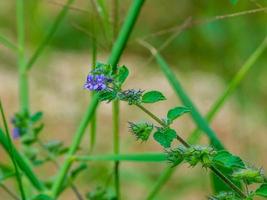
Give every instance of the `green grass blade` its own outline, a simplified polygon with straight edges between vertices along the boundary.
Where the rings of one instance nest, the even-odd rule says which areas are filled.
[[[240,83],[248,73],[258,59],[262,54],[263,53],[267,46],[267,36],[263,41],[258,47],[249,57],[237,73],[230,82],[225,90],[222,95],[218,98],[209,111],[206,116],[206,120],[210,122],[212,121],[212,120],[225,103],[227,99],[228,99],[238,86]],[[201,133],[199,129],[197,129],[190,135],[189,139],[192,143],[196,143],[199,139],[201,135]]]
[[[217,149],[224,149],[223,145],[219,139],[216,134],[210,127],[208,123],[200,113],[196,107],[188,96],[183,88],[168,65],[158,52],[154,54],[155,58],[159,65],[162,71],[165,75],[171,85],[176,93],[180,98],[185,106],[189,107],[191,110],[191,115],[194,121],[199,128],[205,133],[206,133],[210,140],[213,146]]]
[[[75,135],[73,142],[66,158],[53,185],[51,193],[52,193],[52,197],[56,198],[59,194],[61,190],[62,186],[62,185],[70,167],[72,162],[69,158],[69,157],[74,155],[79,145],[84,134],[85,129],[87,126],[98,104],[98,95],[95,95],[88,107],[84,117],[83,118]],[[121,30],[117,40],[114,45],[112,49],[111,54],[107,62],[113,66],[116,66],[120,58],[128,40],[132,29],[134,25],[138,15],[140,12],[142,5],[144,2],[144,0],[135,0],[132,5],[130,9],[129,13],[126,18],[125,22],[122,29]]]
[[[11,159],[14,166],[16,177],[18,184],[21,195],[22,200],[26,200],[26,197],[22,183],[22,182],[19,170],[17,165],[15,156],[14,151],[15,147],[13,145],[12,141],[10,137],[10,133],[8,128],[6,119],[2,105],[1,99],[0,101],[0,110],[2,119],[4,124],[4,129],[5,127],[6,134],[8,141],[8,150],[10,159]]]
[[[73,159],[74,159],[77,161],[121,161],[140,162],[159,162],[166,161],[167,159],[166,154],[162,153],[140,153],[138,154],[113,154],[101,155],[83,156],[74,157]]]
[[[40,191],[44,190],[44,186],[43,185],[34,173],[28,161],[15,149],[14,150],[14,156],[18,165],[20,168],[25,174],[35,188]],[[0,129],[0,142],[4,149],[8,154],[9,150],[8,140],[2,129]]]
[[[0,43],[4,45],[6,47],[12,50],[17,51],[18,50],[17,46],[5,37],[4,36],[0,34]]]
[[[29,61],[25,66],[25,70],[29,70],[34,64],[44,50],[45,48],[51,40],[58,28],[62,22],[68,11],[70,7],[70,5],[76,0],[68,0],[67,2],[62,9],[55,20],[52,26],[49,30],[48,33],[42,41],[32,56]]]

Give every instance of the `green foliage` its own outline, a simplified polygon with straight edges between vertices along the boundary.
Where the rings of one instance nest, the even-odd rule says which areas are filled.
[[[47,195],[43,194],[42,194],[40,194],[38,195],[31,200],[55,200]]]
[[[232,155],[232,154],[227,151],[223,150],[220,151],[219,150],[213,158],[213,161],[216,165],[227,168],[231,169],[244,168],[245,168],[245,164],[243,162],[240,157]]]
[[[145,92],[147,93],[143,94],[142,98],[142,102],[145,103],[154,103],[159,101],[166,100],[166,99],[162,93],[158,91],[148,91],[150,92]]]
[[[261,185],[255,192],[256,195],[261,196],[267,198],[267,183],[265,183]]]
[[[87,200],[116,200],[117,198],[113,195],[109,194],[107,190],[105,188],[101,187],[97,187],[95,190],[88,193],[86,195]]]
[[[154,127],[153,124],[147,123],[148,122],[135,123],[129,122],[129,126],[130,132],[131,132],[136,136],[137,140],[146,141],[148,140],[150,135],[152,132]]]
[[[219,194],[213,195],[208,198],[210,200],[243,200],[241,199],[234,194],[236,193],[230,192],[220,192]]]
[[[127,78],[129,74],[129,71],[127,67],[125,66],[120,67],[118,68],[118,72],[116,78],[117,82],[118,80],[118,85],[120,86],[124,83]]]
[[[170,124],[176,119],[186,113],[190,112],[190,109],[186,107],[176,107],[174,108],[169,110],[167,114],[168,125],[169,124]]]
[[[238,0],[230,0],[231,4],[235,5],[236,4],[238,3]]]
[[[232,174],[233,178],[234,178],[238,180],[242,180],[246,183],[248,184],[257,183],[263,183],[264,181],[264,177],[263,170],[261,169],[257,169],[248,167],[244,169],[239,169],[233,172],[235,173]]]
[[[158,129],[154,134],[153,136],[156,141],[162,146],[165,148],[169,148],[171,145],[172,141],[176,138],[176,134],[175,130],[168,128],[158,128]]]

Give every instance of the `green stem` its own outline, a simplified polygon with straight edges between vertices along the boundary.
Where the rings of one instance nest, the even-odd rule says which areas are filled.
[[[19,84],[20,110],[22,114],[29,113],[29,100],[28,95],[29,97],[28,90],[28,79],[26,71],[24,71],[25,61],[24,48],[25,44],[24,37],[24,4],[23,0],[17,0],[16,6],[17,18],[17,43],[18,48],[17,59],[19,71]]]
[[[14,44],[9,40],[7,38],[0,34],[0,43],[1,43],[6,47],[12,50],[17,51],[18,49],[16,45],[17,44]]]
[[[166,154],[160,153],[144,153],[140,154],[140,153],[138,154],[114,154],[108,155],[110,154],[105,155],[101,155],[83,156],[79,156],[72,158],[76,161],[123,161],[142,162],[159,162],[166,161],[167,159]]]
[[[84,134],[86,128],[93,115],[98,104],[98,96],[97,94],[92,98],[91,103],[86,112],[75,134],[73,141],[67,154],[64,162],[62,166],[56,179],[52,188],[52,197],[55,198],[58,196],[62,188],[62,186],[66,177],[68,173],[69,168],[71,167],[72,159],[70,159],[76,152],[79,147],[81,140]]]
[[[117,100],[116,99],[113,103],[113,111],[112,109],[113,117],[113,151],[115,155],[118,155],[120,152],[120,145],[119,128],[119,101]],[[115,188],[117,199],[120,199],[120,182],[119,165],[119,161],[115,161],[114,166],[114,178]]]
[[[209,122],[213,121],[212,120],[218,112],[222,107],[226,101],[235,90],[240,83],[248,73],[249,71],[254,65],[257,60],[262,54],[266,48],[267,46],[267,37],[265,37],[265,38],[255,51],[251,54],[237,73],[228,85],[221,96],[218,98],[209,111],[206,116],[206,120]],[[201,135],[201,133],[199,129],[197,129],[190,135],[189,140],[193,142],[191,143],[196,143],[199,139]]]
[[[96,134],[97,120],[96,111],[93,115],[91,122],[90,129],[90,152],[92,152],[95,146],[96,140]],[[95,18],[94,15],[92,20],[93,22],[93,26],[92,30],[93,34],[92,41],[92,69],[94,69],[96,65],[97,55],[97,44],[95,28],[94,21],[95,23]],[[95,94],[93,91],[91,98],[93,98]]]
[[[246,198],[246,194],[245,194],[229,179],[219,170],[215,167],[213,166],[209,166],[210,170],[216,175],[226,184],[241,197],[244,198]],[[153,119],[163,126],[164,127],[166,126],[164,122],[161,120],[155,115],[144,107],[142,105],[138,104],[137,107],[138,107],[147,114]],[[190,144],[177,134],[177,138],[185,147],[190,148],[191,146]],[[166,174],[169,175],[169,174],[170,173]]]
[[[29,61],[25,66],[25,69],[23,70],[27,71],[33,66],[36,61],[40,56],[43,52],[45,48],[51,40],[59,26],[62,22],[67,13],[68,9],[69,11],[70,5],[75,1],[73,0],[68,0],[66,4],[64,6],[55,20],[52,26],[49,30],[48,33],[42,41],[32,56]]]
[[[0,101],[0,110],[2,118],[4,125],[5,130],[8,141],[9,153],[9,155],[14,166],[15,170],[16,177],[18,184],[21,195],[22,200],[26,200],[26,198],[24,190],[22,183],[21,177],[17,163],[15,157],[14,150],[15,146],[14,148],[12,141],[10,137],[10,133],[8,128],[6,119],[2,105],[1,100]]]
[[[66,176],[73,160],[69,159],[75,154],[78,147],[84,134],[84,132],[98,104],[99,96],[95,95],[91,101],[90,105],[88,106],[87,111],[84,116],[74,137],[73,142],[71,145],[67,156],[52,187],[51,194],[53,198],[56,198],[60,192]],[[112,49],[111,54],[107,62],[113,66],[116,66],[120,58],[128,40],[132,29],[135,22],[143,4],[145,0],[135,0],[132,5],[124,23],[123,27],[120,32],[119,36]]]
[[[13,192],[7,187],[2,183],[0,183],[0,187],[8,194],[11,195],[9,196],[16,200],[20,200],[20,198]]]

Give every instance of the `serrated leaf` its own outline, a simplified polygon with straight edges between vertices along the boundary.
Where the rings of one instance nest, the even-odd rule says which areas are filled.
[[[236,4],[238,3],[238,0],[230,0],[231,4],[235,5]]]
[[[169,148],[170,147],[172,142],[176,137],[176,132],[172,129],[168,129],[164,130],[159,130],[155,132],[153,136],[156,141],[165,148]]]
[[[169,110],[167,114],[167,117],[170,122],[171,122],[179,117],[184,114],[190,112],[190,109],[187,107],[176,107],[174,108]]]
[[[142,98],[142,102],[145,103],[154,103],[159,101],[166,100],[165,96],[160,92],[158,91],[148,91],[150,92],[145,92],[147,93],[143,94]]]
[[[263,184],[255,191],[255,193],[256,195],[264,197],[267,197],[267,183]]]
[[[220,151],[214,156],[213,160],[215,163],[216,164],[223,167],[228,168],[234,169],[235,168],[244,168],[245,166],[241,158],[237,156],[233,155],[227,151],[223,150],[221,151]]]
[[[127,78],[129,74],[129,71],[127,67],[125,66],[120,67],[118,68],[118,72],[117,79],[120,85],[124,83],[124,82]]]
[[[42,112],[36,112],[35,114],[30,117],[30,118],[32,122],[36,122],[40,120],[42,118],[43,114]]]
[[[48,195],[43,194],[39,194],[39,195],[33,198],[33,200],[55,200],[53,198],[48,196]]]

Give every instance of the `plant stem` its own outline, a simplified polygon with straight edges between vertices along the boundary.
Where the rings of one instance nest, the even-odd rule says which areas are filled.
[[[15,43],[14,45],[13,42],[12,42],[2,35],[0,33],[0,43],[1,43],[6,47],[12,50],[17,51],[18,49]]]
[[[56,167],[59,168],[60,166],[58,162],[56,157],[46,148],[44,143],[38,138],[37,137],[37,142],[41,148],[45,151],[47,156],[48,156],[49,160],[53,162]],[[83,200],[83,198],[76,186],[75,187],[74,183],[71,182],[71,188],[76,196],[78,200]]]
[[[257,60],[262,54],[266,48],[267,44],[267,35],[262,42],[257,48],[248,58],[230,82],[227,87],[222,94],[215,102],[210,109],[206,116],[206,120],[209,122],[213,121],[212,120],[225,103],[226,101],[235,90],[240,83],[242,81],[249,71],[254,65]],[[196,143],[199,139],[201,135],[201,133],[199,129],[197,129],[190,135],[189,140],[193,142],[191,143]]]
[[[11,197],[16,200],[20,200],[20,198],[13,192],[7,187],[3,184],[1,183],[0,182],[0,187],[5,191],[7,191],[5,192],[11,196],[9,197]]]
[[[246,194],[244,194],[242,190],[241,190],[229,179],[219,170],[214,166],[211,166],[209,167],[212,172],[222,180],[234,191],[242,198],[247,198]]]
[[[113,117],[113,151],[115,155],[119,155],[120,151],[120,145],[119,128],[119,101],[117,100],[115,100],[112,105],[113,111],[112,109]],[[119,165],[119,161],[115,161],[114,166],[114,178],[115,188],[117,199],[120,199],[120,182]]]
[[[60,192],[66,176],[73,160],[71,159],[70,159],[76,152],[79,147],[82,137],[84,134],[86,128],[93,115],[98,104],[98,96],[97,94],[92,98],[90,106],[88,107],[86,112],[75,134],[75,136],[68,152],[66,156],[65,161],[62,166],[56,179],[54,184],[52,188],[52,197],[55,198],[59,195],[59,191]]]
[[[10,133],[8,128],[6,119],[2,105],[1,100],[0,101],[0,109],[1,115],[4,125],[5,131],[7,136],[9,149],[9,155],[14,166],[15,170],[16,177],[18,184],[21,195],[22,200],[26,200],[26,198],[24,190],[22,183],[21,177],[18,166],[17,165],[14,152],[14,148],[12,141],[10,137]]]
[[[28,95],[29,97],[28,90],[28,79],[26,71],[24,70],[25,62],[24,48],[25,44],[24,37],[24,4],[23,0],[17,0],[16,2],[16,6],[17,26],[17,47],[18,45],[17,59],[19,71],[19,83],[20,111],[23,114],[29,113],[29,102]]]
[[[71,167],[72,160],[70,158],[75,154],[83,136],[86,128],[98,104],[99,96],[96,94],[91,101],[90,105],[88,106],[87,111],[84,116],[75,135],[66,158],[52,187],[51,194],[52,197],[55,198],[59,195],[62,185],[70,167]],[[133,3],[127,16],[125,22],[115,43],[112,49],[111,54],[109,58],[107,63],[112,65],[113,67],[116,66],[120,58],[128,40],[132,29],[139,14],[141,10],[144,0],[135,0]]]
[[[101,155],[83,156],[74,156],[73,160],[74,159],[76,161],[123,161],[142,162],[159,162],[166,161],[167,159],[166,154],[162,153],[139,153],[137,154],[111,154]]]
[[[92,31],[93,35],[92,40],[92,70],[95,69],[97,58],[97,43],[95,25],[95,18],[94,13],[92,17],[93,24]],[[96,114],[97,112],[95,110],[95,113],[93,115],[90,126],[90,153],[92,153],[95,146],[96,140],[96,133],[97,119]],[[96,93],[92,92],[91,98],[93,98],[95,94]]]
[[[47,45],[50,41],[54,35],[56,31],[66,15],[68,10],[69,10],[70,6],[74,1],[75,0],[68,0],[67,2],[62,9],[55,20],[52,26],[49,30],[47,35],[45,37],[41,42],[40,44],[32,56],[29,61],[25,66],[25,71],[28,71],[34,64],[44,50]]]
[[[214,172],[215,176],[216,175],[226,184],[241,197],[244,198],[246,198],[246,194],[245,194],[229,179],[219,170],[215,167],[213,166],[209,166],[210,170]],[[137,107],[138,107],[152,118],[164,127],[166,127],[166,124],[155,115],[144,107],[142,105],[138,104],[137,103]],[[188,143],[181,137],[177,134],[177,138],[185,147],[189,148],[192,146]]]

